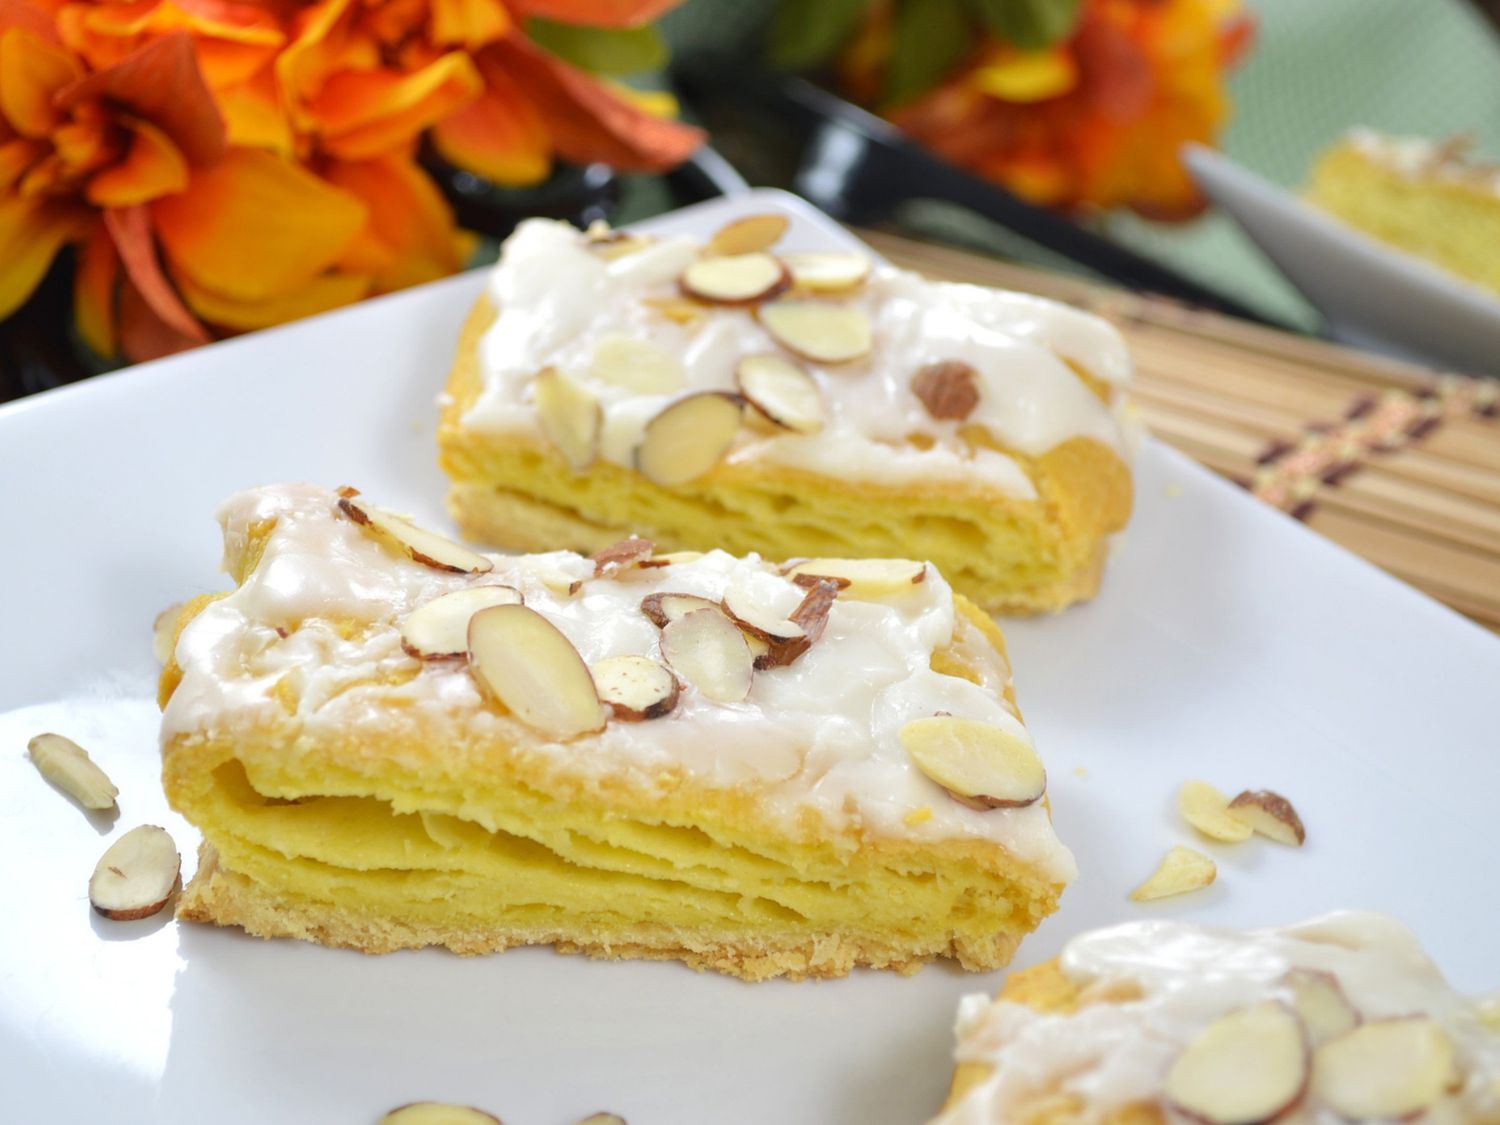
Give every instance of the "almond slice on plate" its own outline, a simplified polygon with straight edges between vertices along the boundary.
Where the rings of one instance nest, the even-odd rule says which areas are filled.
[[[1177,794],[1177,810],[1191,827],[1210,839],[1221,842],[1244,842],[1254,833],[1250,826],[1229,813],[1229,798],[1210,783],[1191,779],[1183,783]]]
[[[745,636],[737,626],[717,608],[695,610],[669,622],[662,630],[661,641],[662,654],[670,668],[706,697],[717,702],[730,703],[745,700],[753,680],[754,658]]]
[[[651,481],[667,487],[682,484],[703,475],[719,463],[734,442],[742,421],[742,404],[737,396],[720,392],[702,392],[683,397],[668,405],[646,424],[642,440],[635,452],[635,468]]]
[[[825,417],[824,404],[817,384],[811,375],[792,362],[776,355],[763,354],[744,357],[737,367],[735,377],[738,388],[748,403],[769,422],[782,428],[805,434],[816,433],[823,428]]]
[[[102,810],[115,808],[119,790],[82,747],[66,737],[50,732],[36,735],[28,741],[28,753],[42,776],[85,809]]]
[[[914,376],[911,384],[913,393],[923,404],[930,416],[938,420],[966,420],[980,402],[978,372],[970,365],[958,360],[946,360],[921,367]]]
[[[640,655],[622,655],[604,659],[592,666],[592,674],[601,700],[611,707],[616,717],[632,722],[658,718],[671,712],[676,706],[679,695],[679,684],[670,671],[656,660]]]
[[[455,1104],[424,1101],[404,1105],[391,1110],[380,1118],[378,1125],[504,1125],[499,1118],[475,1107]]]
[[[1216,866],[1211,858],[1194,849],[1178,845],[1169,851],[1154,872],[1129,895],[1132,901],[1148,901],[1188,893],[1205,888],[1215,882]]]
[[[1315,1048],[1327,1041],[1352,1030],[1361,1023],[1361,1018],[1348,999],[1337,977],[1329,972],[1298,967],[1289,971],[1281,980],[1292,992],[1292,1005],[1307,1029],[1311,1045]]]
[[[598,380],[640,394],[668,394],[680,390],[687,379],[678,357],[650,340],[618,334],[610,334],[599,339],[593,348],[589,371]]]
[[[445,537],[416,526],[406,519],[369,504],[357,497],[345,496],[338,501],[338,507],[352,520],[378,536],[394,542],[412,559],[436,569],[462,573],[486,573],[494,568],[491,560]]]
[[[703,609],[720,610],[720,604],[708,598],[692,594],[668,592],[661,592],[645,596],[640,605],[641,611],[654,624],[661,628],[690,612]]]
[[[820,558],[798,562],[785,571],[786,576],[802,585],[804,579],[828,578],[841,581],[843,590],[849,597],[859,599],[877,599],[907,592],[925,580],[927,565],[921,561],[894,559],[844,559]]]
[[[1305,842],[1306,832],[1299,815],[1287,799],[1269,790],[1247,791],[1240,792],[1228,805],[1228,813],[1256,832],[1282,844],[1297,847]]]
[[[702,301],[723,305],[742,305],[768,299],[789,287],[791,278],[784,266],[773,257],[761,251],[734,255],[702,258],[690,264],[682,273],[679,283],[684,294]]]
[[[1173,1108],[1207,1125],[1250,1125],[1275,1121],[1303,1098],[1309,1078],[1309,1054],[1301,1022],[1293,1011],[1277,1001],[1267,1001],[1234,1011],[1210,1024],[1178,1055],[1167,1075],[1166,1094]]]
[[[1398,1120],[1411,1118],[1436,1104],[1457,1077],[1455,1054],[1450,1038],[1440,1025],[1425,1015],[1370,1021],[1322,1044],[1314,1053],[1313,1094],[1340,1116],[1353,1121]]]
[[[786,299],[765,304],[757,311],[760,322],[777,342],[798,356],[817,363],[832,364],[851,362],[868,355],[873,345],[873,332],[868,318],[862,310],[854,306],[835,304],[820,300]]]
[[[630,567],[642,565],[652,556],[655,545],[651,540],[633,536],[622,540],[588,556],[594,564],[596,578]]]
[[[603,410],[597,399],[586,389],[554,368],[542,369],[532,382],[532,394],[539,428],[576,473],[583,471],[596,459],[603,425]]]
[[[164,908],[175,890],[180,874],[180,856],[169,834],[160,826],[143,825],[126,832],[108,848],[100,859],[89,881],[89,896],[91,904],[98,913],[113,920],[128,921],[152,916]]]
[[[603,729],[606,715],[587,665],[567,637],[538,611],[515,603],[482,609],[470,619],[468,635],[468,665],[477,682],[522,722],[552,737],[566,738]]]
[[[819,293],[837,293],[852,290],[864,282],[872,269],[872,260],[866,255],[853,252],[803,252],[783,255],[783,261],[792,273],[794,284],[809,291]]]
[[[656,568],[689,563],[702,558],[704,553],[696,551],[678,551],[660,554],[641,561],[638,565],[644,568]]]
[[[468,629],[470,620],[479,610],[499,605],[522,604],[522,594],[512,586],[497,584],[468,587],[441,595],[416,608],[403,619],[400,628],[402,647],[408,654],[421,659],[436,659],[465,656],[468,651]]]
[[[899,741],[917,768],[962,803],[979,809],[1023,807],[1038,801],[1046,791],[1045,768],[1025,737],[989,723],[942,715],[909,721],[898,732]]]
[[[768,250],[784,236],[789,226],[789,221],[785,216],[772,213],[764,213],[746,216],[733,220],[720,229],[709,241],[705,248],[705,255],[725,256],[738,255]]]

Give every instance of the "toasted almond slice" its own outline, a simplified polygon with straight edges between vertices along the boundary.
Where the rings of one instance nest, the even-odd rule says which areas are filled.
[[[624,388],[638,394],[668,394],[681,390],[687,378],[677,357],[651,340],[617,334],[609,334],[599,339],[592,351],[590,373],[600,381]]]
[[[626,721],[641,721],[665,716],[675,708],[679,695],[679,685],[672,673],[660,663],[648,657],[636,655],[622,655],[604,659],[594,665],[592,671],[599,696],[613,711],[616,716]]]
[[[567,637],[541,614],[523,604],[493,606],[479,611],[470,619],[468,637],[468,665],[477,682],[521,721],[553,737],[568,738],[603,729],[606,715],[587,665]]]
[[[1243,842],[1253,834],[1249,825],[1228,813],[1229,798],[1207,781],[1191,780],[1183,783],[1178,792],[1177,809],[1189,825],[1208,838],[1222,842]]]
[[[475,1107],[455,1104],[424,1101],[404,1105],[388,1111],[379,1121],[377,1125],[504,1125],[499,1118]]]
[[[702,258],[690,264],[681,275],[679,283],[685,295],[710,303],[724,305],[742,305],[769,299],[790,286],[790,275],[779,261],[767,254],[758,252],[727,256]]]
[[[644,564],[653,553],[655,545],[651,540],[632,536],[609,546],[589,556],[595,565],[595,576],[599,577],[631,567]]]
[[[739,702],[747,697],[752,681],[754,658],[743,632],[718,609],[697,609],[668,623],[662,630],[661,641],[662,654],[670,668],[706,697],[717,702]]]
[[[742,422],[742,405],[737,396],[719,392],[702,392],[680,398],[668,405],[646,424],[642,440],[635,452],[635,467],[647,478],[660,485],[675,486],[696,479],[717,465],[733,443]]]
[[[1312,1084],[1314,1095],[1340,1116],[1354,1121],[1399,1120],[1413,1116],[1436,1104],[1456,1077],[1454,1048],[1449,1037],[1440,1025],[1426,1015],[1371,1021],[1324,1043],[1315,1051]]]
[[[692,594],[668,592],[661,592],[646,596],[642,601],[640,607],[643,614],[660,628],[691,612],[702,609],[710,609],[720,611],[719,603],[707,598]]]
[[[468,587],[441,595],[416,608],[403,619],[400,628],[402,647],[408,654],[421,659],[436,659],[465,656],[468,651],[468,629],[470,620],[479,610],[498,605],[522,604],[522,594],[512,586],[497,584]]]
[[[1046,787],[1045,771],[1034,749],[1023,736],[988,723],[942,715],[909,721],[898,732],[899,741],[916,766],[957,800],[976,808],[1000,808],[1028,806],[1043,797]]]
[[[159,665],[165,666],[173,658],[175,645],[177,621],[186,603],[180,602],[168,607],[159,613],[153,623],[153,653]]]
[[[580,1120],[576,1125],[628,1125],[625,1119],[619,1115],[607,1112],[598,1112]]]
[[[804,630],[794,622],[766,610],[754,602],[743,589],[728,589],[721,604],[724,610],[736,624],[751,633],[769,641],[788,640],[805,636]]]
[[[1216,867],[1212,859],[1194,849],[1183,846],[1176,846],[1170,850],[1150,877],[1130,893],[1132,901],[1149,901],[1196,891],[1212,884],[1216,877]]]
[[[866,255],[853,252],[803,252],[783,255],[783,260],[792,273],[794,284],[811,292],[824,293],[846,292],[862,284],[871,271],[873,261]]]
[[[656,568],[689,563],[702,558],[704,553],[695,551],[678,551],[663,553],[641,561],[638,565],[644,568]]]
[[[162,827],[144,825],[133,829],[121,836],[103,853],[89,881],[89,896],[91,904],[98,913],[110,919],[124,921],[141,919],[156,914],[165,907],[177,885],[180,872],[180,856],[170,836]]]
[[[597,455],[603,424],[603,409],[591,392],[554,368],[547,367],[533,379],[532,392],[539,428],[575,472],[581,472],[594,462]]]
[[[895,559],[848,559],[820,558],[798,562],[785,571],[787,576],[801,585],[803,579],[830,578],[844,582],[843,590],[849,597],[859,599],[878,599],[908,592],[916,585],[924,581],[927,571],[926,564],[920,561]]]
[[[41,733],[28,741],[28,752],[38,770],[49,782],[86,809],[101,810],[115,808],[118,789],[82,747],[66,737],[53,733]]]
[[[1247,791],[1240,792],[1228,805],[1228,814],[1243,822],[1255,832],[1288,846],[1302,846],[1306,835],[1302,821],[1294,808],[1287,799],[1269,790]]]
[[[762,669],[790,665],[820,639],[824,631],[829,613],[840,589],[839,581],[831,579],[818,579],[809,585],[802,601],[789,617],[789,621],[803,630],[802,635],[777,641],[764,640],[752,634],[748,634],[755,657],[755,668]]]
[[[1307,1029],[1311,1045],[1315,1048],[1327,1041],[1348,1032],[1360,1024],[1361,1018],[1348,999],[1336,976],[1328,972],[1298,967],[1291,970],[1283,977],[1283,982],[1291,989],[1293,1006]]]
[[[768,250],[783,237],[790,224],[785,216],[772,213],[764,213],[746,216],[733,220],[720,229],[709,241],[705,248],[705,254],[723,256],[740,255]]]
[[[912,391],[923,404],[930,416],[939,420],[966,420],[979,403],[980,397],[978,373],[970,364],[955,360],[946,360],[924,366],[917,371],[912,380]]]
[[[802,358],[821,364],[840,364],[860,359],[869,354],[873,344],[873,332],[867,315],[856,306],[835,304],[822,300],[784,299],[763,305],[758,311],[760,322],[778,343]]]
[[[707,314],[707,307],[702,303],[680,295],[648,297],[642,299],[643,304],[675,323],[683,325],[692,324]]]
[[[343,497],[338,502],[338,506],[350,519],[381,537],[395,542],[411,559],[437,569],[462,573],[487,573],[494,568],[491,560],[447,538],[417,526],[405,519],[353,497]]]
[[[817,384],[813,377],[793,363],[779,356],[762,354],[749,356],[741,360],[736,370],[736,383],[743,396],[758,413],[774,425],[800,433],[809,434],[818,432],[823,428],[825,417],[823,401]]]
[[[1213,1125],[1249,1125],[1274,1121],[1300,1101],[1306,1091],[1310,1067],[1303,1029],[1297,1015],[1280,1002],[1267,1001],[1234,1011],[1210,1024],[1178,1056],[1168,1073],[1165,1090],[1172,1106],[1193,1119]]]

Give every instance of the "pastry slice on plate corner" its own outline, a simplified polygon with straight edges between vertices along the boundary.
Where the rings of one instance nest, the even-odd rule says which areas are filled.
[[[169,799],[205,836],[197,873],[181,898],[180,917],[374,952],[432,944],[470,955],[535,943],[607,958],[673,958],[748,979],[843,975],[858,964],[907,971],[944,956],[974,971],[998,968],[1056,904],[1075,867],[1052,829],[1044,769],[1017,712],[1001,633],[926,561],[823,558],[789,566],[723,553],[663,553],[634,538],[587,557],[564,551],[513,557],[479,554],[380,507],[357,492],[300,485],[259,488],[232,496],[219,512],[234,591],[198,599],[179,612],[162,681],[164,780]]]

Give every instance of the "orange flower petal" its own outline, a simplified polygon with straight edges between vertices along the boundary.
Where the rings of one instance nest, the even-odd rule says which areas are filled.
[[[83,228],[83,215],[78,209],[61,205],[47,199],[11,196],[0,199],[0,319],[7,317],[23,304],[43,278],[60,248]]]
[[[259,150],[234,148],[217,165],[195,172],[186,191],[156,200],[151,206],[159,238],[175,271],[199,288],[239,302],[260,302],[303,285],[335,263],[366,220],[365,209],[357,198],[327,183],[296,164]]]
[[[89,202],[101,207],[127,207],[185,189],[189,180],[188,166],[181,153],[163,131],[146,121],[130,119],[124,122],[133,134],[125,159],[92,177],[84,193]]]
[[[523,91],[498,67],[486,67],[488,89],[478,99],[438,122],[431,134],[436,148],[446,160],[498,184],[521,186],[538,183],[550,173],[551,143],[545,124]]]
[[[369,216],[364,230],[350,246],[357,256],[344,258],[345,269],[359,267],[376,270],[375,284],[383,292],[429,281],[455,272],[463,265],[452,211],[427,175],[409,160],[397,156],[368,161],[331,163],[324,173],[328,181],[363,200]]]
[[[333,273],[314,278],[298,287],[260,301],[242,301],[206,290],[185,279],[182,283],[184,297],[196,312],[208,322],[237,331],[248,331],[272,326],[334,309],[362,299],[370,291],[370,280],[365,274]]]
[[[509,7],[520,17],[540,17],[574,24],[603,27],[635,27],[655,19],[680,4],[683,0],[511,0]]]
[[[43,142],[19,137],[0,144],[0,191],[8,190],[36,162],[46,154],[46,147]]]
[[[217,92],[217,100],[227,128],[228,140],[231,145],[267,149],[283,156],[291,156],[294,149],[293,129],[284,112],[279,98],[274,71],[268,67],[250,81],[222,89]]]
[[[115,353],[117,343],[115,303],[119,270],[119,259],[113,243],[101,221],[78,251],[78,262],[74,278],[75,323],[80,337],[98,355],[109,356]]]
[[[209,340],[208,333],[189,311],[162,270],[152,236],[150,211],[143,204],[132,207],[104,211],[104,221],[132,285],[160,322],[185,339],[200,343]]]
[[[0,34],[0,110],[16,131],[26,136],[45,137],[61,120],[53,104],[55,94],[78,79],[83,70],[66,49],[48,42],[29,31],[17,27]]]
[[[271,14],[247,5],[208,7],[191,2],[182,6],[167,0],[159,3],[118,3],[102,5],[65,4],[58,14],[57,24],[66,42],[98,68],[113,65],[148,40],[179,30],[189,31],[196,41],[199,61],[207,84],[215,88],[247,79],[266,65],[286,40]]]
[[[333,76],[307,108],[323,140],[323,148],[331,155],[345,159],[365,159],[405,147],[425,129],[474,99],[484,88],[478,72],[467,55],[455,51],[412,73],[400,74],[386,70],[360,72],[344,71]]]
[[[12,28],[21,28],[51,44],[61,45],[52,13],[25,0],[0,0],[0,35]]]
[[[127,274],[121,280],[118,305],[119,348],[130,362],[141,362],[188,350],[208,341],[205,331],[201,338],[182,333],[161,319]]]
[[[298,15],[298,33],[276,59],[275,68],[295,123],[304,128],[311,120],[302,108],[304,101],[313,95],[331,71],[348,38],[341,28],[352,0],[323,0],[306,8]]]
[[[500,38],[510,30],[512,22],[504,6],[496,0],[430,0],[430,38],[434,43],[444,46],[459,46],[472,50]]]

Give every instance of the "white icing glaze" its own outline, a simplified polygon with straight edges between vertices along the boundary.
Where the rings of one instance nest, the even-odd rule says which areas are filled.
[[[1359,153],[1402,175],[1414,178],[1432,177],[1484,187],[1500,195],[1500,167],[1471,159],[1451,143],[1439,143],[1422,138],[1389,136],[1364,128],[1356,128],[1347,134],[1346,141]]]
[[[294,674],[302,695],[296,718],[304,733],[379,726],[391,697],[430,715],[435,724],[459,722],[482,737],[499,723],[461,660],[426,662],[417,677],[397,687],[371,685],[372,679],[412,665],[397,635],[404,615],[440,594],[474,584],[507,583],[566,634],[589,663],[620,654],[658,655],[659,630],[638,610],[641,599],[653,592],[684,592],[720,599],[731,585],[771,612],[786,615],[806,593],[760,560],[713,552],[696,561],[628,571],[620,578],[593,578],[594,563],[569,552],[493,558],[494,571],[472,576],[441,571],[410,561],[337,512],[332,492],[308,486],[282,486],[237,493],[219,512],[228,545],[241,543],[254,525],[276,521],[258,566],[239,589],[208,605],[183,631],[175,652],[184,674],[163,715],[163,739],[287,719],[271,689],[283,675]],[[1073,877],[1073,857],[1057,840],[1044,807],[979,812],[958,804],[910,763],[896,736],[905,721],[943,711],[1025,732],[1003,694],[1010,672],[1000,655],[977,642],[973,626],[957,617],[951,588],[931,567],[909,593],[878,601],[836,600],[822,638],[790,666],[758,671],[744,704],[714,704],[689,687],[671,716],[641,723],[611,722],[600,735],[538,746],[561,768],[588,776],[616,774],[647,780],[666,769],[679,769],[712,787],[753,786],[770,816],[791,828],[805,809],[818,813],[833,828],[918,839],[979,838],[995,841],[1060,882]],[[931,670],[930,654],[953,639],[979,667],[984,687]],[[364,627],[346,641],[333,623],[350,621]],[[927,808],[931,817],[909,825],[907,815]],[[575,595],[565,592],[575,579],[584,583]]]
[[[924,364],[959,359],[975,367],[981,382],[980,403],[964,424],[982,426],[1008,449],[1036,456],[1075,436],[1092,437],[1128,457],[1130,424],[1114,406],[1100,401],[1069,365],[1070,361],[1106,383],[1121,387],[1131,376],[1128,355],[1118,332],[1095,316],[1040,298],[968,285],[929,282],[912,273],[881,266],[850,296],[819,298],[859,306],[873,324],[874,346],[869,358],[833,367],[803,363],[819,386],[827,408],[827,426],[819,435],[776,434],[745,427],[729,456],[731,463],[767,462],[852,479],[891,483],[915,480],[968,481],[1028,500],[1035,489],[1018,461],[994,450],[974,450],[959,436],[960,422],[933,420],[910,389],[911,378]],[[529,385],[539,370],[552,365],[590,388],[605,407],[602,457],[629,466],[646,422],[670,400],[688,391],[734,390],[734,367],[747,355],[781,350],[747,308],[718,306],[691,324],[678,324],[642,302],[676,295],[678,274],[699,255],[700,243],[683,235],[658,241],[637,252],[609,260],[590,251],[579,232],[563,223],[531,219],[507,239],[488,289],[499,315],[479,347],[484,388],[462,421],[468,427],[498,433],[537,432]],[[676,392],[645,394],[596,379],[591,370],[596,345],[612,335],[651,343],[682,362],[683,384]],[[927,450],[908,443],[914,434],[931,440]]]
[[[1214,1020],[1235,1010],[1266,999],[1291,1000],[1282,978],[1295,967],[1332,973],[1364,1020],[1426,1013],[1442,1025],[1454,1043],[1464,1084],[1452,1097],[1456,1121],[1500,1120],[1500,1035],[1482,1024],[1477,1005],[1449,987],[1408,928],[1383,914],[1338,912],[1290,927],[1237,932],[1168,921],[1134,922],[1085,934],[1068,943],[1060,959],[1064,973],[1086,989],[1134,983],[1141,999],[1086,1004],[1071,1015],[1043,1014],[1021,1004],[974,995],[963,999],[957,1023],[958,1060],[987,1063],[994,1071],[958,1105],[937,1119],[945,1125],[986,1125],[1013,1120],[1015,1108],[1046,1090],[1082,1096],[1092,1113],[1081,1120],[1100,1121],[1108,1111],[1134,1103],[1160,1104],[1165,1076],[1181,1049]],[[1340,1118],[1310,1099],[1282,1121],[1311,1125],[1336,1125]]]

